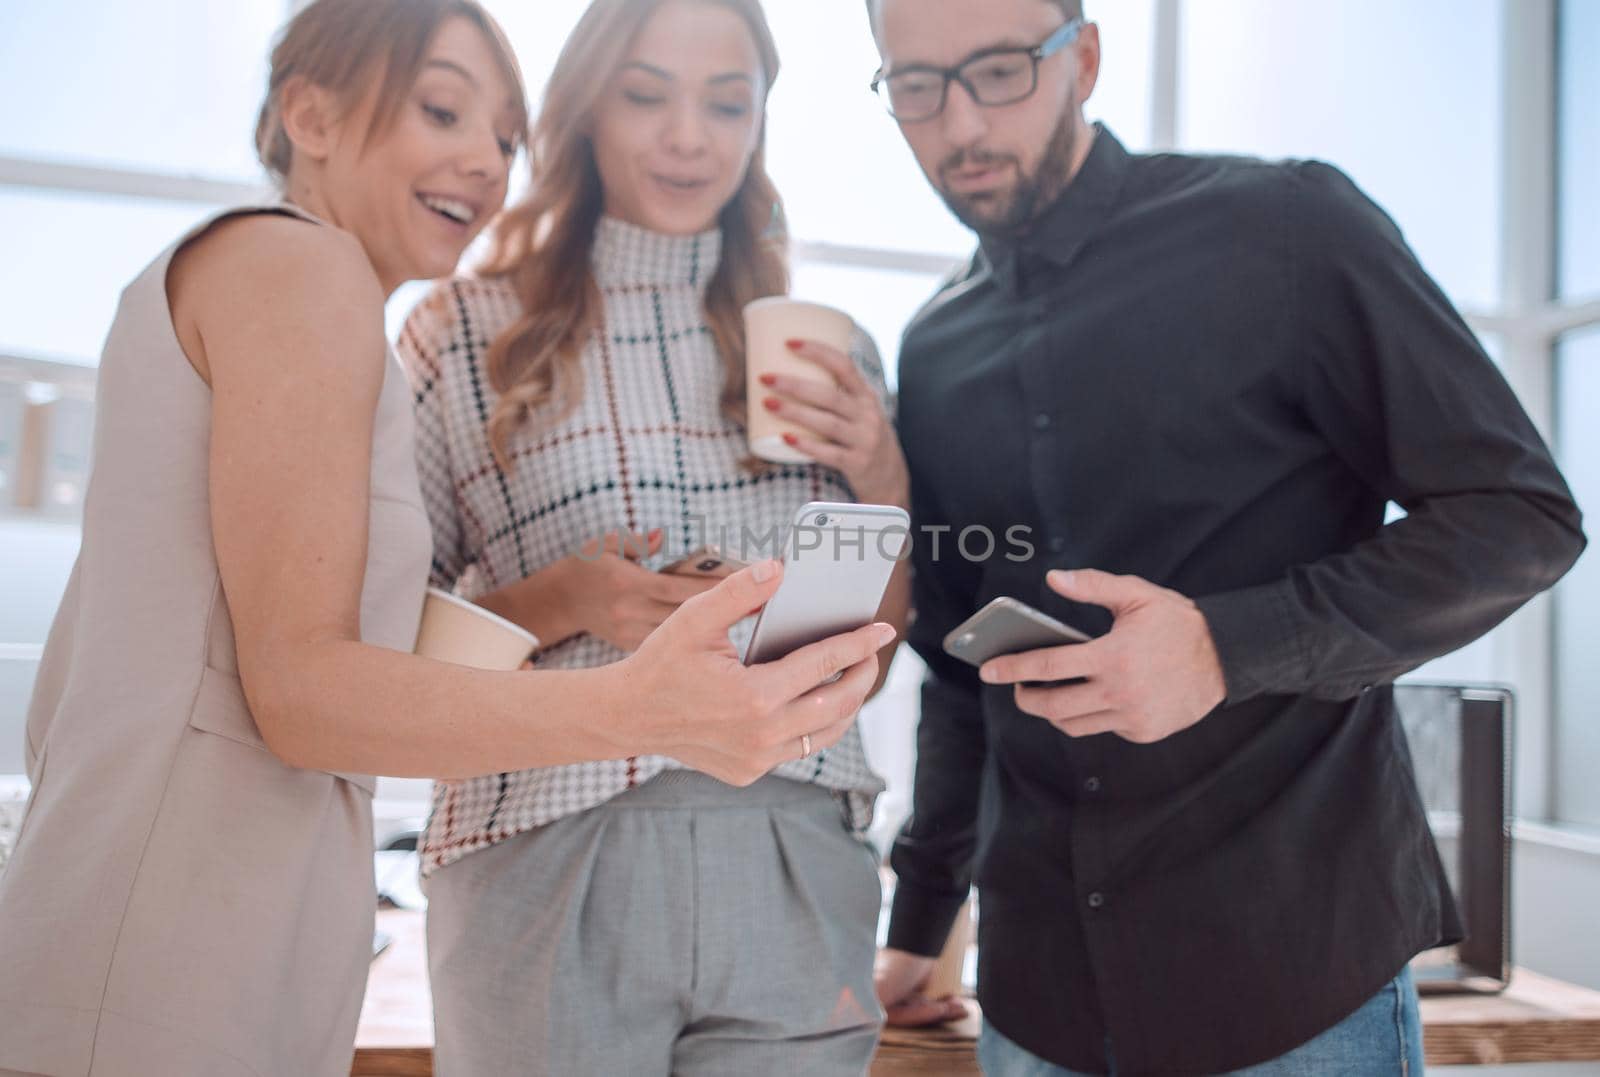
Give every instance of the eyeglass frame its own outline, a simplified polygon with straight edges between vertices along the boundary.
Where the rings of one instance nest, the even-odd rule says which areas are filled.
[[[1044,60],[1073,44],[1088,24],[1085,18],[1080,15],[1069,19],[1033,48],[997,46],[980,50],[966,57],[955,67],[941,67],[925,64],[913,64],[895,72],[879,68],[870,84],[870,90],[882,103],[891,116],[901,123],[920,123],[935,119],[944,112],[952,82],[959,83],[975,103],[983,107],[1003,107],[1026,100],[1037,91],[1039,65]],[[972,82],[962,74],[963,69],[974,63],[1005,54],[1025,54],[1031,59],[1032,65],[1030,89],[1019,96],[1006,101],[989,104],[982,102]],[[912,119],[903,119],[895,114],[890,96],[883,88],[892,76],[910,72],[919,72],[941,75],[942,81],[938,103],[931,113]]]

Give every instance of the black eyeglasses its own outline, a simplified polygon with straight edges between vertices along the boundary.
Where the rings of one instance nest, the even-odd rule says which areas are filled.
[[[951,82],[959,83],[980,106],[995,107],[1016,103],[1030,96],[1037,88],[1039,62],[1075,42],[1085,24],[1084,18],[1075,16],[1033,49],[1002,47],[979,51],[951,69],[917,64],[890,72],[878,71],[870,87],[897,121],[909,123],[931,120],[943,111]]]

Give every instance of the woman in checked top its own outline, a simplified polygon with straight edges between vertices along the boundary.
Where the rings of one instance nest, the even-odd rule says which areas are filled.
[[[771,36],[755,0],[596,0],[564,46],[532,133],[530,194],[502,216],[480,272],[439,286],[413,313],[398,343],[417,396],[419,472],[434,533],[434,580],[531,629],[544,643],[539,668],[588,671],[631,660],[647,632],[709,584],[645,567],[687,553],[710,530],[769,535],[811,499],[905,503],[906,472],[889,420],[876,349],[859,331],[848,354],[811,341],[793,344],[837,385],[818,391],[781,379],[767,385],[772,408],[807,430],[793,444],[813,462],[757,467],[745,443],[743,304],[788,290],[780,200],[764,168],[765,98],[779,67]],[[860,837],[881,784],[852,729],[837,745],[801,744],[764,780],[732,789],[668,750],[439,784],[423,847],[439,1073],[634,1074],[861,1073],[869,1062],[880,1021],[870,979],[880,893],[873,858]],[[908,587],[899,569],[879,617],[903,626]]]

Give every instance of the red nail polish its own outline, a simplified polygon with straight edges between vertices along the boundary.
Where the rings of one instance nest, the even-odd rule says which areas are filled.
[[[781,405],[779,401],[772,397],[768,397],[763,400],[763,404],[766,409],[770,411],[777,411]]]
[[[791,446],[797,446],[798,442],[798,438],[793,433],[786,433],[782,435],[784,441]]]
[[[760,383],[769,387],[775,385],[776,381],[776,375],[768,373],[760,375],[759,378]]]
[[[804,347],[804,341],[797,339],[790,339],[786,341],[786,345],[789,349],[797,351]]]

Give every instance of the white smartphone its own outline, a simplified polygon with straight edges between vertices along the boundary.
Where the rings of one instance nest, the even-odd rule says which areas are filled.
[[[942,645],[947,654],[977,667],[996,657],[1060,645],[1087,642],[1087,635],[1014,598],[1000,597],[993,600],[947,634]]]
[[[776,660],[803,646],[873,623],[896,562],[902,558],[910,538],[908,513],[898,507],[883,505],[813,502],[802,507],[796,515],[785,553],[784,577],[775,596],[762,609],[743,659],[746,665]]]

